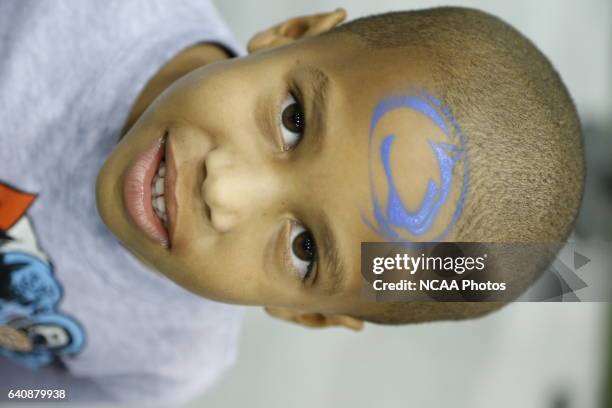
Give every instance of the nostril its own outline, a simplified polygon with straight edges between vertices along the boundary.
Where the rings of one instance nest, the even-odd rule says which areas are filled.
[[[206,217],[209,221],[212,221],[212,217],[211,210],[205,200],[204,202],[204,209]]]
[[[229,204],[228,197],[228,192],[226,189],[227,184],[220,181],[218,177],[210,177],[202,184],[202,210],[206,219],[214,229],[220,232],[224,232],[230,229],[234,221],[234,208]]]

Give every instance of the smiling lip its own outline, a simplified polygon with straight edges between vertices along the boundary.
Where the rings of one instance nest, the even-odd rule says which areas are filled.
[[[152,194],[152,180],[158,169],[161,161],[164,157],[166,148],[166,135],[142,152],[134,161],[128,169],[124,178],[123,193],[124,204],[130,218],[143,233],[148,237],[164,247],[169,247],[169,235],[160,218],[156,215],[151,202]],[[169,196],[173,196],[173,189],[167,187],[173,187],[173,183],[166,181],[165,196],[167,202]],[[169,219],[169,223],[173,220]]]

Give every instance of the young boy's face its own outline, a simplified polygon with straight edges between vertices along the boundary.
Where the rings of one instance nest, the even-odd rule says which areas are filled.
[[[461,189],[456,177],[444,186],[443,174],[446,170],[432,146],[444,142],[446,136],[434,118],[410,103],[385,110],[385,99],[409,94],[414,87],[427,88],[427,73],[416,58],[399,57],[394,50],[372,52],[356,39],[348,36],[324,36],[202,67],[180,79],[158,97],[120,142],[101,170],[97,184],[98,206],[104,222],[131,251],[171,279],[197,294],[223,302],[288,307],[306,311],[357,315],[365,309],[361,298],[360,243],[391,240],[384,230],[390,227],[407,239],[427,240],[445,233],[453,219]],[[152,226],[139,213],[153,214],[149,189],[160,160],[155,147],[166,132],[166,141],[158,152],[165,155],[166,168],[164,200],[168,219],[168,248],[163,247],[164,231],[158,218]],[[407,214],[387,208],[390,189],[398,194]],[[410,229],[408,216],[420,212],[431,219]],[[386,227],[381,226],[374,204],[378,200],[388,218]],[[431,196],[432,182],[446,192],[445,199],[436,198]],[[391,150],[380,147],[389,135],[395,135]]]

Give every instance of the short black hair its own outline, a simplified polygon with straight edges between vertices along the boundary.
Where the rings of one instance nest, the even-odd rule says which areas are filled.
[[[585,174],[584,152],[580,121],[570,94],[552,64],[532,42],[510,25],[493,15],[474,9],[455,7],[443,7],[423,10],[394,12],[360,18],[337,27],[327,35],[354,35],[372,49],[396,49],[400,52],[426,51],[431,93],[448,105],[463,131],[470,160],[469,182],[470,193],[453,235],[457,241],[474,242],[564,242],[571,232],[582,200]],[[360,316],[366,320],[382,323],[403,323],[426,320],[473,317],[497,308],[502,304],[437,304],[391,303],[370,316]],[[553,259],[540,260],[535,259],[521,261],[525,268],[512,278],[533,281]]]

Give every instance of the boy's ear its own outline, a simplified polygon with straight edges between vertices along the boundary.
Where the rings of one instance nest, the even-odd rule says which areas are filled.
[[[332,12],[318,14],[293,18],[285,21],[264,31],[256,33],[250,40],[247,45],[247,49],[249,53],[265,49],[273,48],[293,42],[305,37],[315,36],[331,29],[343,21],[346,17],[346,10],[339,8]]]
[[[361,330],[363,327],[363,321],[356,318],[344,315],[333,315],[309,312],[304,312],[288,308],[280,307],[265,307],[265,311],[271,316],[283,320],[299,324],[303,326],[314,328],[320,328],[334,326],[342,326],[357,331]]]

